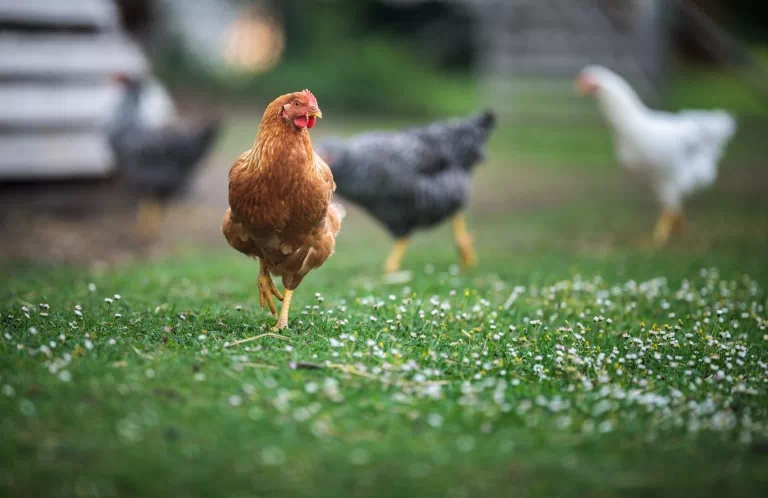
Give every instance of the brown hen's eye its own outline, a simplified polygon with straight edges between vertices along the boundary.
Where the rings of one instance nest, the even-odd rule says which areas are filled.
[[[295,100],[294,102],[294,106],[297,106],[297,108],[300,104],[298,100]]]

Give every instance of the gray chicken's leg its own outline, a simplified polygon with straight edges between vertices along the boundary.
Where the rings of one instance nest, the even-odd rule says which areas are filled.
[[[407,249],[409,242],[409,238],[402,238],[397,240],[392,250],[385,263],[384,268],[385,273],[393,273],[399,270],[404,255]]]
[[[477,263],[477,257],[472,238],[466,228],[466,222],[463,214],[459,214],[454,217],[452,224],[456,246],[459,252],[461,265],[463,269],[474,267]]]
[[[136,219],[136,224],[139,231],[143,236],[149,239],[155,238],[159,232],[161,227],[164,213],[164,208],[162,204],[154,200],[144,200],[139,203]]]

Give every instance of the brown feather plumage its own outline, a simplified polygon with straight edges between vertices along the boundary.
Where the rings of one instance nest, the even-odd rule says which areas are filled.
[[[284,107],[308,94],[301,92],[280,96],[268,106],[264,114],[253,147],[238,158],[229,172],[229,207],[223,220],[222,231],[229,244],[238,251],[249,256],[261,258],[269,273],[281,277],[286,289],[294,290],[310,271],[321,266],[334,252],[335,238],[340,229],[343,210],[331,202],[335,184],[329,167],[314,153],[307,129],[298,127],[282,115]]]

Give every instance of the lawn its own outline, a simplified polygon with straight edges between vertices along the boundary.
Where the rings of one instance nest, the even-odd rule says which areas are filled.
[[[747,126],[724,164],[718,188],[689,202],[689,232],[661,252],[647,246],[656,211],[649,193],[614,167],[603,128],[501,128],[491,146],[489,164],[479,170],[470,221],[480,253],[480,267],[462,273],[446,227],[416,238],[399,281],[383,279],[378,271],[390,241],[358,211],[352,209],[334,258],[308,277],[297,291],[290,328],[278,335],[271,332],[272,317],[258,309],[255,263],[224,247],[211,251],[192,246],[172,257],[101,271],[62,267],[5,268],[0,300],[0,492],[5,496],[452,496],[622,496],[766,496],[768,492],[768,249],[768,175],[759,165],[766,150],[762,130]],[[252,122],[233,127],[225,139],[225,155],[248,146]],[[595,144],[569,153],[562,142]]]

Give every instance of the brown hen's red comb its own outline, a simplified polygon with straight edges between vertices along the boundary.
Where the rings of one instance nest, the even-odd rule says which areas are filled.
[[[317,105],[317,101],[314,95],[308,89],[304,89],[303,92],[308,98],[310,103],[312,104],[313,103],[316,107]]]

